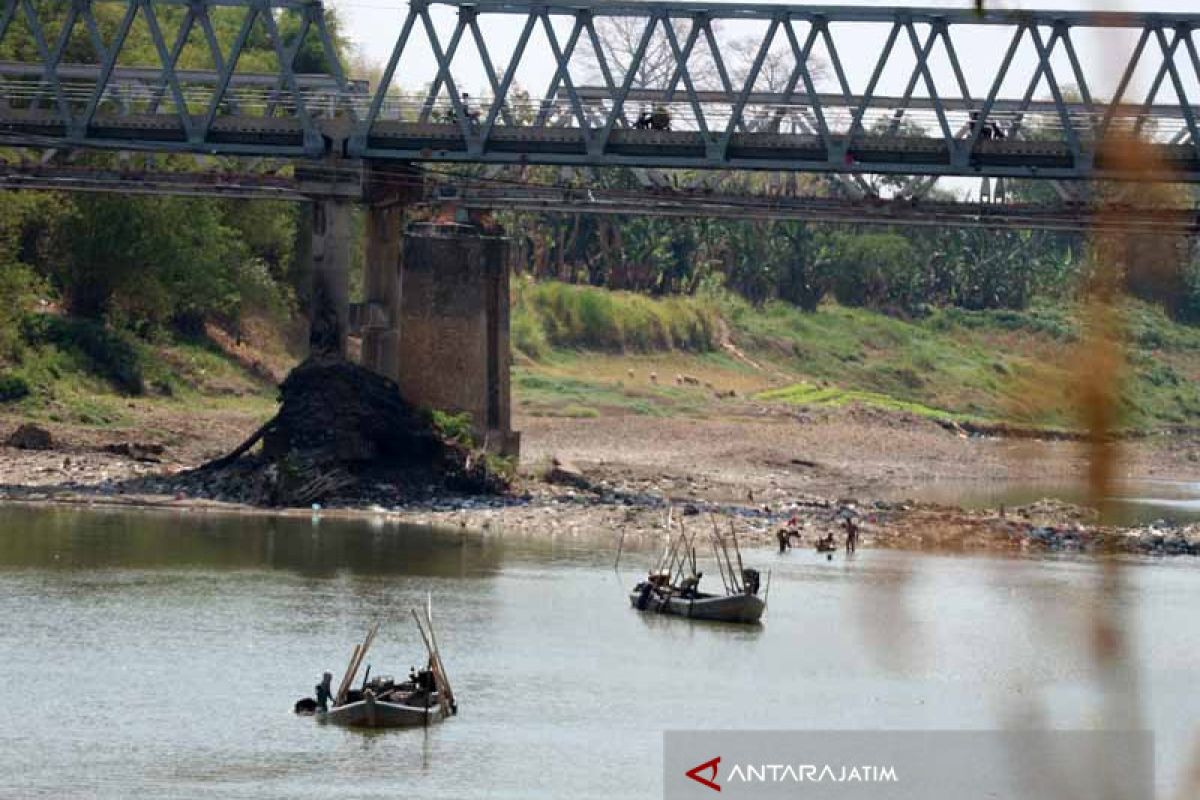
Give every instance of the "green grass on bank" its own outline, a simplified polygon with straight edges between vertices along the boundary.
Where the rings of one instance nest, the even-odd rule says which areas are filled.
[[[511,322],[513,347],[532,358],[544,357],[552,348],[572,348],[610,352],[651,352],[676,349],[697,352],[712,350],[717,336],[718,310],[715,303],[693,297],[656,299],[633,293],[553,282],[534,283],[522,278],[513,282],[514,304]]]
[[[763,402],[831,406],[859,404],[935,418],[1003,422],[1029,426],[1074,427],[1079,344],[1086,320],[1068,304],[1042,304],[1023,311],[973,311],[940,308],[921,318],[903,319],[829,303],[811,314],[777,301],[758,308],[732,297],[662,301],[587,287],[522,283],[515,288],[513,335],[517,349],[527,357],[514,382],[519,401],[541,413],[586,417],[607,409],[659,414],[692,413],[711,405],[712,394],[674,385],[673,376],[691,371],[719,390],[733,381]],[[1155,306],[1131,301],[1123,308],[1126,330],[1127,378],[1121,400],[1121,424],[1135,429],[1200,424],[1200,330],[1173,322]],[[715,364],[703,351],[715,349],[722,324],[749,361],[758,366],[759,386],[735,373],[747,365]],[[644,375],[657,369],[659,380],[649,384]]]
[[[935,416],[960,417],[1043,426],[1076,427],[1076,386],[1079,380],[1078,346],[1086,320],[1068,306],[1039,306],[1026,311],[968,311],[942,308],[919,320],[901,320],[859,309],[826,306],[811,315],[778,303],[759,310],[732,301],[725,306],[735,338],[746,347],[821,384],[816,388],[804,383],[786,391],[765,393],[762,399],[805,404],[841,404],[856,402]],[[1132,301],[1125,308],[1127,371],[1120,412],[1122,425],[1139,428],[1200,423],[1200,330],[1172,322],[1158,308]]]
[[[276,392],[273,385],[234,360],[213,343],[204,339],[177,339],[149,342],[91,321],[50,314],[34,314],[22,321],[20,328],[20,347],[0,365],[0,411],[35,419],[100,426],[128,424],[128,402],[133,398],[165,401],[184,409],[192,405],[273,403]]]

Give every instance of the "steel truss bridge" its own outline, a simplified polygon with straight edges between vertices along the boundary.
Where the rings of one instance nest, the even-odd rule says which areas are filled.
[[[331,157],[379,161],[808,171],[824,173],[1031,178],[1197,181],[1200,177],[1200,55],[1195,40],[1200,14],[1008,11],[673,2],[486,0],[414,0],[395,16],[395,47],[377,86],[351,81],[337,58],[323,6],[315,0],[0,0],[0,147],[90,148],[307,159]],[[965,41],[983,29],[1003,55],[984,88],[972,91],[961,61]],[[853,80],[846,55],[876,38],[880,43],[862,80]],[[250,72],[241,63],[255,36],[271,48],[271,70]],[[1082,35],[1126,34],[1130,52],[1076,46]],[[485,74],[489,96],[463,99],[458,75],[466,69]],[[484,32],[505,20],[519,32],[514,49],[502,53]],[[628,50],[618,54],[602,43],[604,28],[615,23],[633,32]],[[516,75],[527,64],[551,64],[543,86],[517,86]],[[303,74],[295,68],[303,48],[324,54],[325,74]],[[232,45],[222,49],[213,30],[216,17],[237,19]],[[411,95],[412,75],[431,63],[437,72],[427,90]],[[720,39],[731,27],[746,35],[740,61]],[[1145,158],[1131,159],[1111,143],[1134,138],[1144,143]],[[897,63],[904,74],[898,93],[881,91]],[[1116,81],[1099,96],[1095,76],[1112,72]],[[153,46],[135,48],[136,28]],[[91,56],[67,60],[89,42]],[[455,16],[450,26],[434,19],[448,10]]]

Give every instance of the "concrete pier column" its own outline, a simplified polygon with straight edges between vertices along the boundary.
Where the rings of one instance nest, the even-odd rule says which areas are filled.
[[[509,316],[509,275],[506,239],[498,232],[476,224],[422,223],[410,225],[404,235],[400,285],[400,353],[397,380],[404,398],[417,405],[471,415],[478,441],[492,451],[515,456],[519,451],[519,434],[511,430]]]
[[[365,303],[362,331],[362,365],[395,381],[399,377],[401,301],[401,241],[405,207],[396,202],[388,205],[368,205],[366,211],[364,262],[364,285]]]
[[[315,198],[308,204],[312,233],[312,293],[310,303],[310,352],[314,355],[346,355],[346,340],[349,324],[349,270],[352,253],[351,221],[352,203],[346,198]]]

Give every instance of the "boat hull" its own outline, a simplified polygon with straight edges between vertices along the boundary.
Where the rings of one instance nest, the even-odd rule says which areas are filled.
[[[427,708],[420,706],[412,706],[396,703],[378,701],[373,698],[366,699],[336,707],[318,716],[321,723],[358,728],[392,728],[421,727],[443,720],[446,715],[440,705],[435,702]]]
[[[712,596],[687,599],[674,595],[666,597],[658,593],[652,593],[642,607],[640,591],[633,591],[630,596],[631,606],[637,610],[652,613],[666,614],[700,620],[749,624],[759,623],[766,606],[762,599],[754,595],[742,594],[723,596]]]

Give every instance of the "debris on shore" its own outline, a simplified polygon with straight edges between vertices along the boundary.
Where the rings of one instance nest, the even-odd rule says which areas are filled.
[[[471,495],[501,493],[509,489],[509,479],[490,457],[459,438],[443,434],[430,414],[404,401],[395,382],[342,358],[310,358],[296,367],[280,385],[280,408],[276,415],[233,451],[192,471],[174,476],[178,491],[198,489],[206,496],[271,507],[300,507],[339,500],[350,503],[377,496],[381,491],[397,500],[430,488]]]

